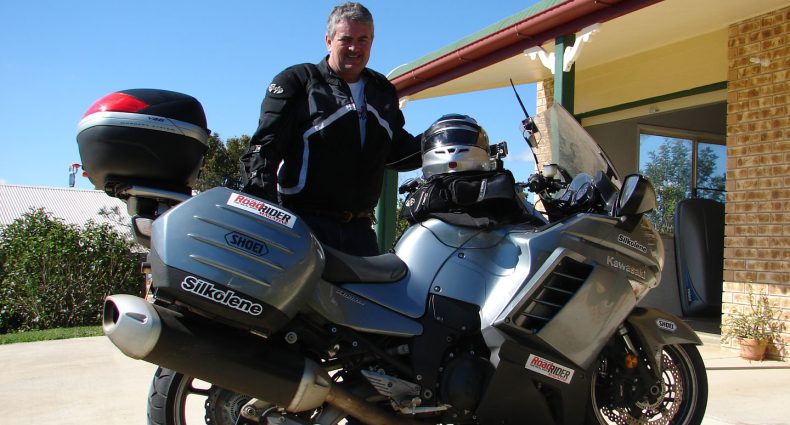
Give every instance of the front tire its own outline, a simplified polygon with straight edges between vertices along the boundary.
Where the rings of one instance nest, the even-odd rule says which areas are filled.
[[[614,381],[607,378],[604,360],[599,366],[598,370],[591,379],[591,394],[587,409],[587,424],[592,425],[596,424],[639,425],[700,425],[705,412],[708,393],[708,387],[704,364],[696,346],[689,344],[668,345],[663,348],[662,359],[661,394],[648,400],[644,399],[629,405],[612,403],[610,393],[614,388],[609,384]]]

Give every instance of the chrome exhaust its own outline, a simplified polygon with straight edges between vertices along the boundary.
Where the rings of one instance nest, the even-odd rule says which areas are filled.
[[[190,320],[178,313],[152,304],[141,298],[129,295],[112,295],[105,299],[102,325],[105,335],[127,356],[165,367],[224,388],[278,405],[293,413],[317,408],[325,402],[334,405],[349,415],[369,424],[413,425],[419,423],[385,411],[334,384],[326,371],[312,360],[298,356],[274,344],[261,343],[260,339],[211,322]]]
[[[103,315],[103,331],[125,355],[171,369],[233,391],[269,401],[294,412],[302,411],[316,408],[323,404],[330,392],[331,380],[326,371],[310,359],[296,358],[292,353],[274,345],[262,343],[257,337],[204,321],[186,320],[183,315],[152,304],[141,298],[129,295],[111,295],[105,301]]]

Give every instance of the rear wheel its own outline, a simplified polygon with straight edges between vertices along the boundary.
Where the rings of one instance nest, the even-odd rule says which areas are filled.
[[[241,410],[250,399],[248,396],[227,390],[172,370],[160,367],[156,371],[149,391],[147,415],[149,425],[193,425],[200,424],[223,425],[235,425],[253,423],[240,417]],[[334,408],[328,406],[315,411],[296,414],[304,421],[320,424],[336,424],[345,418],[345,414]],[[279,409],[267,409],[262,414],[271,413],[279,418]]]
[[[662,425],[699,425],[704,415],[707,401],[708,389],[704,364],[696,346],[688,344],[664,346],[662,354],[661,378],[656,382],[645,384],[648,388],[643,395],[631,401],[626,401],[615,393],[622,393],[623,385],[627,388],[634,384],[624,385],[624,375],[620,373],[604,359],[591,379],[591,401],[588,407],[587,424],[606,424],[629,425],[639,424]]]
[[[147,416],[149,425],[181,425],[204,424],[229,425],[237,424],[242,407],[249,401],[249,397],[227,390],[212,385],[166,368],[159,367],[155,374],[149,391]]]

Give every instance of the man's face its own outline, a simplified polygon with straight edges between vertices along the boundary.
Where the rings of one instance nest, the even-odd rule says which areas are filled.
[[[349,20],[341,20],[336,24],[334,37],[330,39],[328,33],[325,37],[329,56],[328,62],[333,71],[346,81],[352,83],[358,81],[360,74],[368,62],[373,39],[372,25]]]

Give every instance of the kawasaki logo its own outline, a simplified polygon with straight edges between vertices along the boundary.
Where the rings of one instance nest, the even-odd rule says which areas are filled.
[[[632,275],[640,278],[645,280],[647,276],[645,268],[636,267],[632,266],[621,261],[611,256],[607,256],[606,262],[608,266],[622,270]]]
[[[187,291],[216,303],[223,305],[254,316],[258,316],[262,313],[263,309],[262,305],[236,295],[234,291],[230,289],[224,290],[219,288],[213,284],[202,280],[192,276],[187,276],[181,284],[181,288]]]
[[[540,374],[567,384],[571,382],[575,370],[563,366],[549,360],[530,354],[525,367],[526,368]]]

